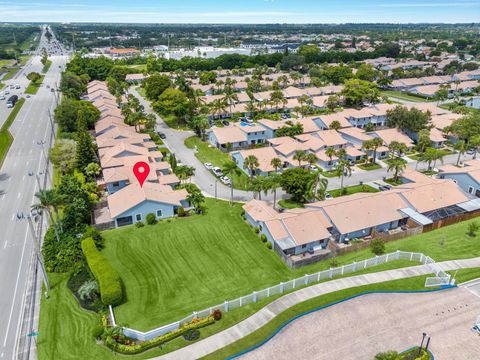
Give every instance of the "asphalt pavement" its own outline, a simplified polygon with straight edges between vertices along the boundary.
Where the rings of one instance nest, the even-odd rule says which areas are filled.
[[[35,202],[34,195],[44,181],[49,142],[51,138],[52,130],[49,112],[53,112],[59,93],[52,92],[50,88],[58,88],[61,70],[66,62],[66,56],[51,56],[52,64],[37,94],[27,98],[10,129],[14,139],[0,172],[0,226],[1,230],[0,241],[0,359],[13,359],[19,338],[26,293],[32,286],[30,282],[33,278],[29,271],[32,259],[33,241],[26,219],[19,219],[23,211],[24,217],[29,213],[31,205]],[[20,84],[22,94],[29,82],[25,75],[32,71],[41,72],[43,66],[39,55],[34,55],[21,72],[14,78],[5,82],[7,86],[11,84]],[[0,125],[4,122],[10,110],[5,111],[6,106],[3,100],[0,104]],[[35,175],[39,175],[38,182]]]

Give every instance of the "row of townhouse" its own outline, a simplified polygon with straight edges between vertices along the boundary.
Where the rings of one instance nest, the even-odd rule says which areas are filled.
[[[101,204],[105,205],[95,211],[95,225],[105,224],[116,227],[126,225],[145,220],[148,213],[154,213],[158,220],[174,216],[180,206],[188,207],[186,190],[174,190],[180,181],[171,171],[169,164],[163,161],[163,156],[148,134],[137,133],[134,127],[124,123],[124,118],[117,106],[115,99],[109,92],[104,82],[94,81],[88,85],[86,98],[91,101],[101,112],[100,119],[96,122],[94,133],[102,175],[96,182],[105,190],[106,198]],[[136,163],[141,161],[147,163],[151,170],[142,188],[138,183],[133,173],[133,168]]]
[[[421,95],[427,97],[433,97],[435,93],[439,90],[441,85],[450,85],[449,94],[452,95],[457,92],[462,93],[470,93],[479,86],[478,80],[480,80],[480,70],[474,70],[472,71],[466,71],[452,75],[436,75],[424,77],[399,79],[393,80],[389,87],[393,89]]]
[[[385,128],[387,110],[393,109],[396,105],[390,104],[378,104],[361,110],[347,109],[341,112],[327,115],[320,115],[298,119],[277,121],[262,119],[255,124],[237,123],[221,128],[215,127],[208,131],[209,142],[214,146],[224,151],[232,151],[231,156],[242,170],[245,158],[252,154],[263,161],[257,170],[259,174],[269,173],[274,170],[268,164],[276,157],[282,159],[283,168],[307,165],[291,160],[295,151],[300,150],[316,154],[318,161],[317,165],[327,170],[335,167],[338,160],[336,156],[327,156],[326,149],[331,147],[335,149],[344,148],[346,152],[346,158],[353,163],[364,160],[366,156],[372,157],[374,151],[370,150],[366,153],[362,148],[363,142],[379,137],[382,141],[382,145],[376,149],[376,156],[379,160],[389,156],[388,145],[394,141],[404,144],[409,151],[413,149],[417,134],[406,134],[395,128]],[[422,111],[429,111],[432,115],[432,127],[430,131],[431,145],[436,148],[442,148],[447,140],[443,133],[443,129],[461,116],[440,108],[430,103],[421,103],[413,105]],[[301,124],[303,128],[303,134],[293,137],[277,137],[277,130],[290,125],[289,121],[294,124]],[[366,133],[364,129],[369,123],[373,124],[380,129]],[[337,121],[341,127],[338,131],[329,129],[333,121]],[[257,148],[267,144],[274,149]]]
[[[451,164],[439,167],[439,174],[436,176],[441,179],[451,179],[461,187],[463,191],[476,196],[480,198],[480,160],[476,159],[472,159],[463,163],[463,167],[456,166]]]
[[[410,169],[402,175],[403,184],[389,191],[374,193],[362,193],[306,204],[304,208],[279,211],[262,201],[252,199],[243,206],[248,223],[259,228],[260,233],[264,234],[275,250],[284,258],[291,258],[316,255],[329,256],[332,248],[341,247],[355,239],[368,239],[399,233],[414,228],[420,231],[437,226],[445,219],[469,213],[477,213],[480,209],[480,200],[465,192],[452,180],[433,179]]]
[[[303,96],[307,96],[311,101],[313,108],[323,109],[326,108],[326,103],[329,95],[341,93],[343,85],[330,85],[332,86],[314,87],[308,87],[302,88],[291,86],[281,90],[286,101],[286,104],[280,104],[277,106],[285,111],[291,111],[302,104],[297,100]],[[265,110],[271,112],[277,111],[278,109],[272,105],[268,105],[266,104],[271,98],[272,91],[262,91],[264,92],[253,93],[251,98],[246,92],[240,92],[236,94],[238,100],[228,103],[227,110],[223,115],[224,117],[228,116],[232,113],[240,113],[246,116],[250,114],[246,105],[252,101],[253,101],[260,105],[265,105]],[[206,95],[201,98],[202,102],[208,105],[212,103],[216,100],[223,99],[225,95]],[[211,114],[210,117],[221,116]]]

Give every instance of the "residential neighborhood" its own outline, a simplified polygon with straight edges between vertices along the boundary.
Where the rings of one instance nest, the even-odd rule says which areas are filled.
[[[135,3],[79,2],[38,3],[29,0],[16,4],[2,3],[0,30],[0,209],[3,231],[0,247],[0,359],[195,359],[418,360],[478,358],[480,322],[480,85],[479,4],[426,0],[419,3],[398,0],[383,4],[370,0],[337,3],[264,1],[237,3],[141,0]]]

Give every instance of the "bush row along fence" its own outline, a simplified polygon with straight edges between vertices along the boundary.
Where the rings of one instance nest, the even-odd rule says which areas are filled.
[[[372,258],[339,267],[329,269],[312,274],[307,274],[302,277],[298,278],[258,291],[252,293],[208,308],[200,311],[195,311],[190,315],[180,320],[146,332],[143,332],[125,327],[123,329],[124,334],[128,337],[143,341],[149,340],[179,328],[184,324],[191,322],[195,318],[201,318],[209,316],[216,308],[227,312],[272,296],[285,293],[294,289],[299,288],[315,283],[358,271],[395,260],[406,260],[418,262],[428,266],[435,276],[427,278],[424,286],[437,286],[448,285],[450,282],[450,276],[443,271],[431,258],[421,253],[407,252],[397,251],[397,252],[386,254]],[[110,305],[110,319],[113,326],[117,326],[113,310]]]

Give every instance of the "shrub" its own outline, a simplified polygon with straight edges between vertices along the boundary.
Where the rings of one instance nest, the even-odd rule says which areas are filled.
[[[148,213],[146,216],[146,223],[149,225],[153,225],[157,223],[157,221],[156,217],[154,213]]]
[[[100,232],[96,229],[90,226],[87,226],[82,236],[82,240],[91,237],[94,241],[96,246],[99,250],[103,249],[104,241],[104,240]]]
[[[385,244],[383,240],[379,238],[375,238],[377,239],[373,239],[370,245],[371,251],[376,255],[381,255],[385,253]]]
[[[141,221],[139,221],[135,223],[135,225],[137,228],[141,228],[145,226],[145,224]]]
[[[177,211],[177,215],[180,217],[182,217],[186,216],[186,213],[184,207],[180,206]]]
[[[104,332],[104,327],[100,324],[99,324],[95,326],[94,327],[92,330],[92,334],[95,339],[101,338]]]
[[[332,258],[330,262],[330,267],[332,268],[336,268],[338,266],[338,262],[336,258]]]
[[[269,250],[273,249],[272,248],[272,243],[268,242],[267,241],[266,245]]]
[[[254,230],[255,234],[258,234],[260,231],[259,227],[255,227]]]
[[[185,340],[189,341],[193,341],[197,340],[200,336],[200,331],[197,329],[193,329],[189,330],[182,335]]]
[[[215,309],[212,314],[213,317],[215,321],[219,321],[222,317],[222,311],[219,309]]]
[[[468,224],[468,229],[467,234],[472,237],[475,237],[477,232],[478,231],[480,227],[477,222],[473,222]]]
[[[267,238],[265,234],[261,234],[260,238],[262,241],[263,242],[267,242]]]
[[[115,306],[120,304],[123,299],[123,295],[121,278],[117,272],[103,255],[98,251],[92,238],[87,238],[82,241],[81,246],[89,268],[95,278],[98,282],[100,290],[100,296],[104,305],[110,305]]]
[[[92,299],[98,294],[99,290],[99,286],[96,280],[88,280],[81,285],[78,290],[78,295],[80,296],[81,300],[89,299],[90,300]]]
[[[201,319],[194,323],[186,324],[181,327],[177,329],[155,338],[150,340],[145,341],[140,344],[130,345],[125,345],[117,343],[111,336],[105,337],[104,341],[106,346],[115,351],[119,353],[126,354],[137,354],[147,350],[153,348],[170,341],[182,335],[186,332],[193,329],[198,329],[214,323],[215,321],[212,315],[208,317]]]

